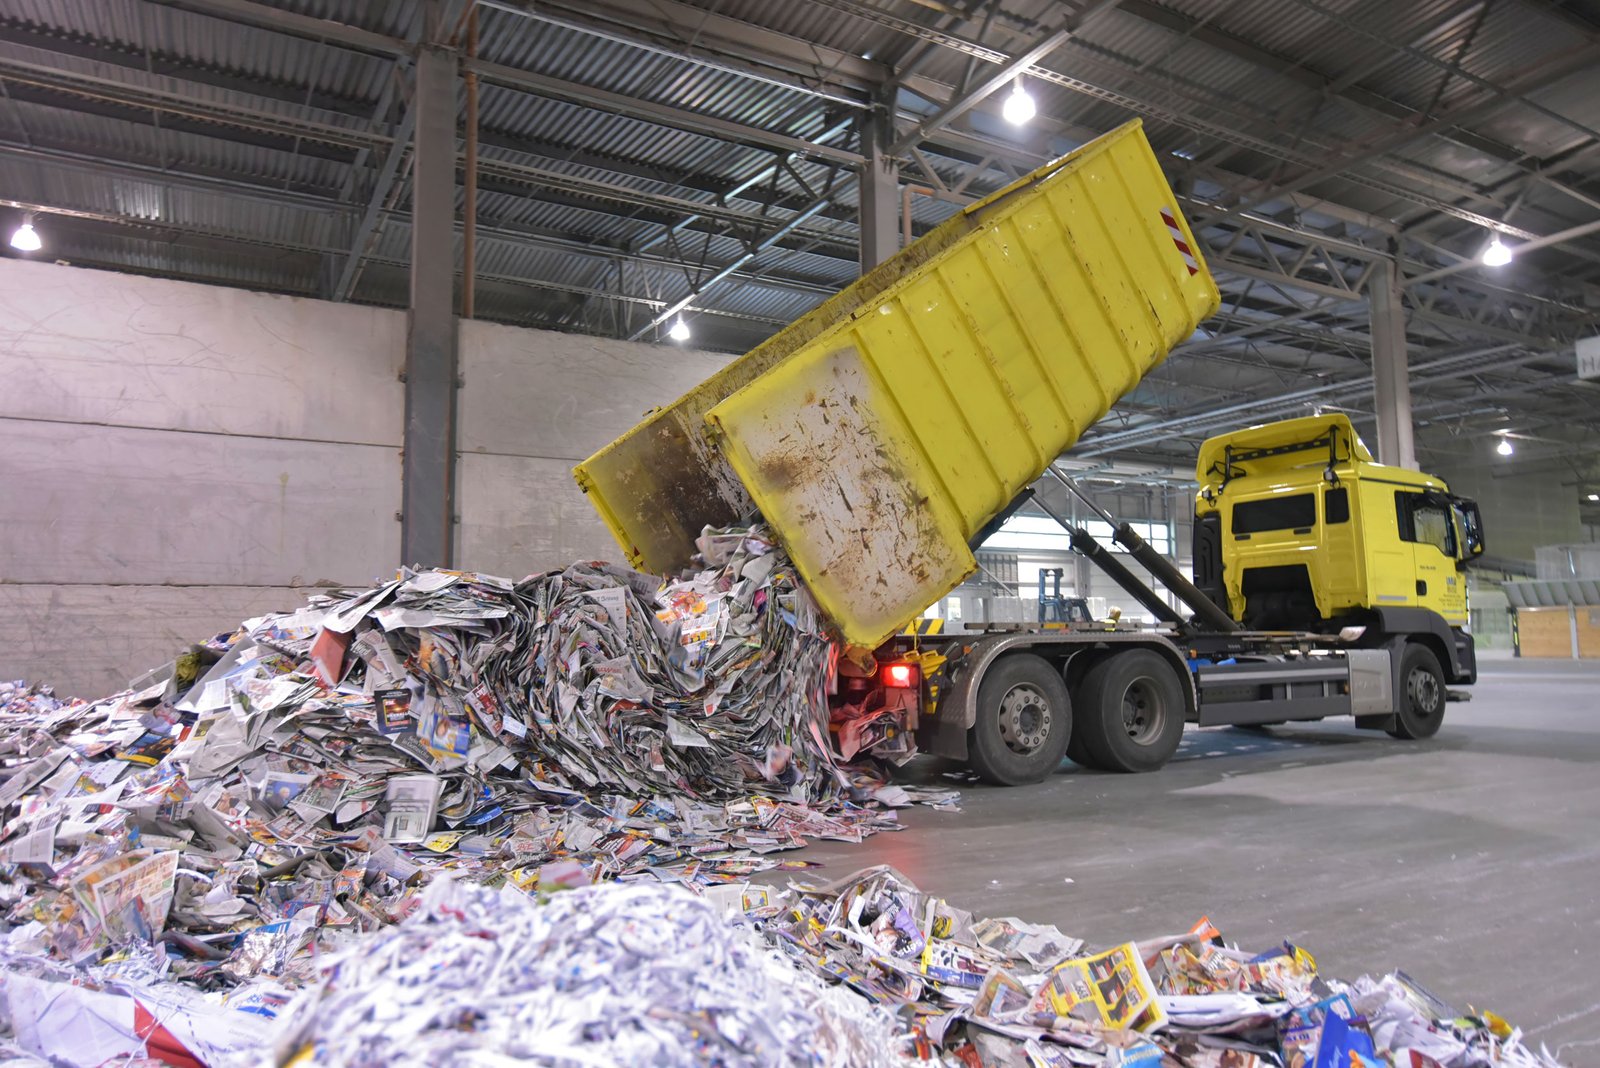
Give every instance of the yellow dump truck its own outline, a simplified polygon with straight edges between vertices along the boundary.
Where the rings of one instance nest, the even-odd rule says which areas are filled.
[[[976,571],[972,547],[1027,498],[1054,461],[1218,307],[1219,293],[1136,120],[975,203],[579,465],[574,475],[635,566],[660,573],[687,566],[701,529],[763,518],[781,542],[844,646],[836,704],[841,719],[882,719],[873,735],[882,756],[905,756],[913,747],[968,761],[986,780],[1010,785],[1041,779],[1069,753],[1080,762],[1116,770],[1150,770],[1170,759],[1187,721],[1257,723],[1355,713],[1360,723],[1413,737],[1432,732],[1443,709],[1445,648],[1431,664],[1433,690],[1410,684],[1405,669],[1430,667],[1395,657],[1384,619],[1344,622],[1346,601],[1312,599],[1330,611],[1273,634],[1244,630],[1253,613],[1288,612],[1303,601],[1284,577],[1230,582],[1236,543],[1220,536],[1211,589],[1196,588],[1122,523],[1114,538],[1194,612],[1180,615],[1084,531],[1065,522],[1073,548],[1088,555],[1158,616],[1159,630],[1076,625],[921,639],[900,637],[905,624]],[[1296,464],[1261,465],[1274,446],[1243,438],[1202,502],[1200,527],[1214,534],[1248,492],[1271,495],[1300,476]],[[1330,451],[1329,470],[1351,483],[1379,478],[1346,421],[1343,461]],[[1320,556],[1313,591],[1358,554],[1376,577],[1391,565],[1360,546]],[[1378,534],[1377,506],[1360,497],[1352,538]],[[1399,705],[1413,690],[1440,703],[1408,718]],[[1420,480],[1422,493],[1445,494],[1437,480]],[[1452,682],[1473,673],[1450,660]],[[1432,603],[1403,606],[1439,616]]]

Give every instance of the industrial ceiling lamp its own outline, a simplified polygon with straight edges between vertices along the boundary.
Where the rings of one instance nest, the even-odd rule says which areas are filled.
[[[10,245],[17,250],[27,252],[38,251],[42,246],[42,240],[33,227],[33,217],[31,213],[26,216],[24,221],[10,238]]]
[[[1502,435],[1496,447],[1496,452],[1502,456],[1510,456],[1514,453],[1514,448],[1509,438]]]
[[[691,336],[691,331],[684,318],[680,314],[668,330],[668,337],[674,341],[683,342],[689,340]]]
[[[1010,93],[1003,104],[1002,113],[1005,120],[1014,125],[1021,126],[1026,124],[1036,116],[1036,105],[1034,100],[1024,87],[1021,76],[1017,76]]]
[[[1498,234],[1496,234],[1482,252],[1481,259],[1486,266],[1499,267],[1509,264],[1513,258],[1512,250],[1502,242]]]

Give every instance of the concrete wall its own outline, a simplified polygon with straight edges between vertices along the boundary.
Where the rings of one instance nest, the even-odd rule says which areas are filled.
[[[397,312],[0,258],[0,625],[0,677],[51,683],[63,692],[97,697],[169,658],[183,644],[232,627],[249,615],[298,605],[313,585],[365,585],[398,564],[405,316]],[[610,539],[567,474],[571,465],[631,425],[646,408],[671,400],[725,361],[725,357],[468,322],[461,339],[458,561],[462,566],[516,577],[586,557],[616,555]]]
[[[1578,492],[1572,485],[1570,473],[1519,467],[1515,457],[1505,458],[1493,453],[1497,439],[1490,437],[1475,441],[1460,441],[1458,459],[1443,464],[1431,456],[1423,467],[1445,479],[1452,491],[1478,501],[1484,520],[1487,552],[1499,557],[1533,561],[1537,546],[1583,542]]]
[[[559,567],[578,559],[620,558],[615,542],[571,477],[571,467],[638,422],[645,411],[677,398],[726,363],[728,356],[676,348],[530,330],[476,321],[463,323],[458,431],[458,559],[465,566],[514,577]]]
[[[0,538],[0,675],[54,683],[65,690],[96,696],[170,657],[181,644],[233,626],[250,614],[300,602],[307,583],[360,583],[391,567],[398,550],[397,523],[403,317],[397,313],[14,260],[0,260]]]

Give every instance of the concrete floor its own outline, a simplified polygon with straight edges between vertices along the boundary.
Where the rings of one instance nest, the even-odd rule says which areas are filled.
[[[1470,704],[1451,704],[1441,734],[1424,743],[1405,743],[1337,721],[1269,730],[1190,729],[1175,761],[1157,774],[1130,776],[1094,772],[1069,764],[1035,788],[1000,789],[963,783],[963,812],[903,811],[906,832],[880,835],[859,846],[827,843],[788,856],[824,861],[828,879],[871,864],[891,863],[922,887],[974,912],[1050,922],[1097,945],[1182,931],[1207,914],[1231,942],[1263,950],[1286,938],[1312,951],[1325,973],[1352,980],[1358,973],[1403,969],[1461,1009],[1474,1006],[1499,1012],[1573,1066],[1600,1060],[1600,662],[1500,660],[1486,663]],[[948,764],[914,762],[911,777],[939,781]]]

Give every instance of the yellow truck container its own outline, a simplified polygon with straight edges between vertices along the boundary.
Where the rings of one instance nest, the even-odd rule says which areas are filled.
[[[582,463],[574,473],[634,565],[658,573],[687,565],[702,527],[732,524],[758,512],[772,528],[844,642],[875,647],[976,570],[967,542],[1217,308],[1220,296],[1138,122],[1132,121],[975,203]]]

